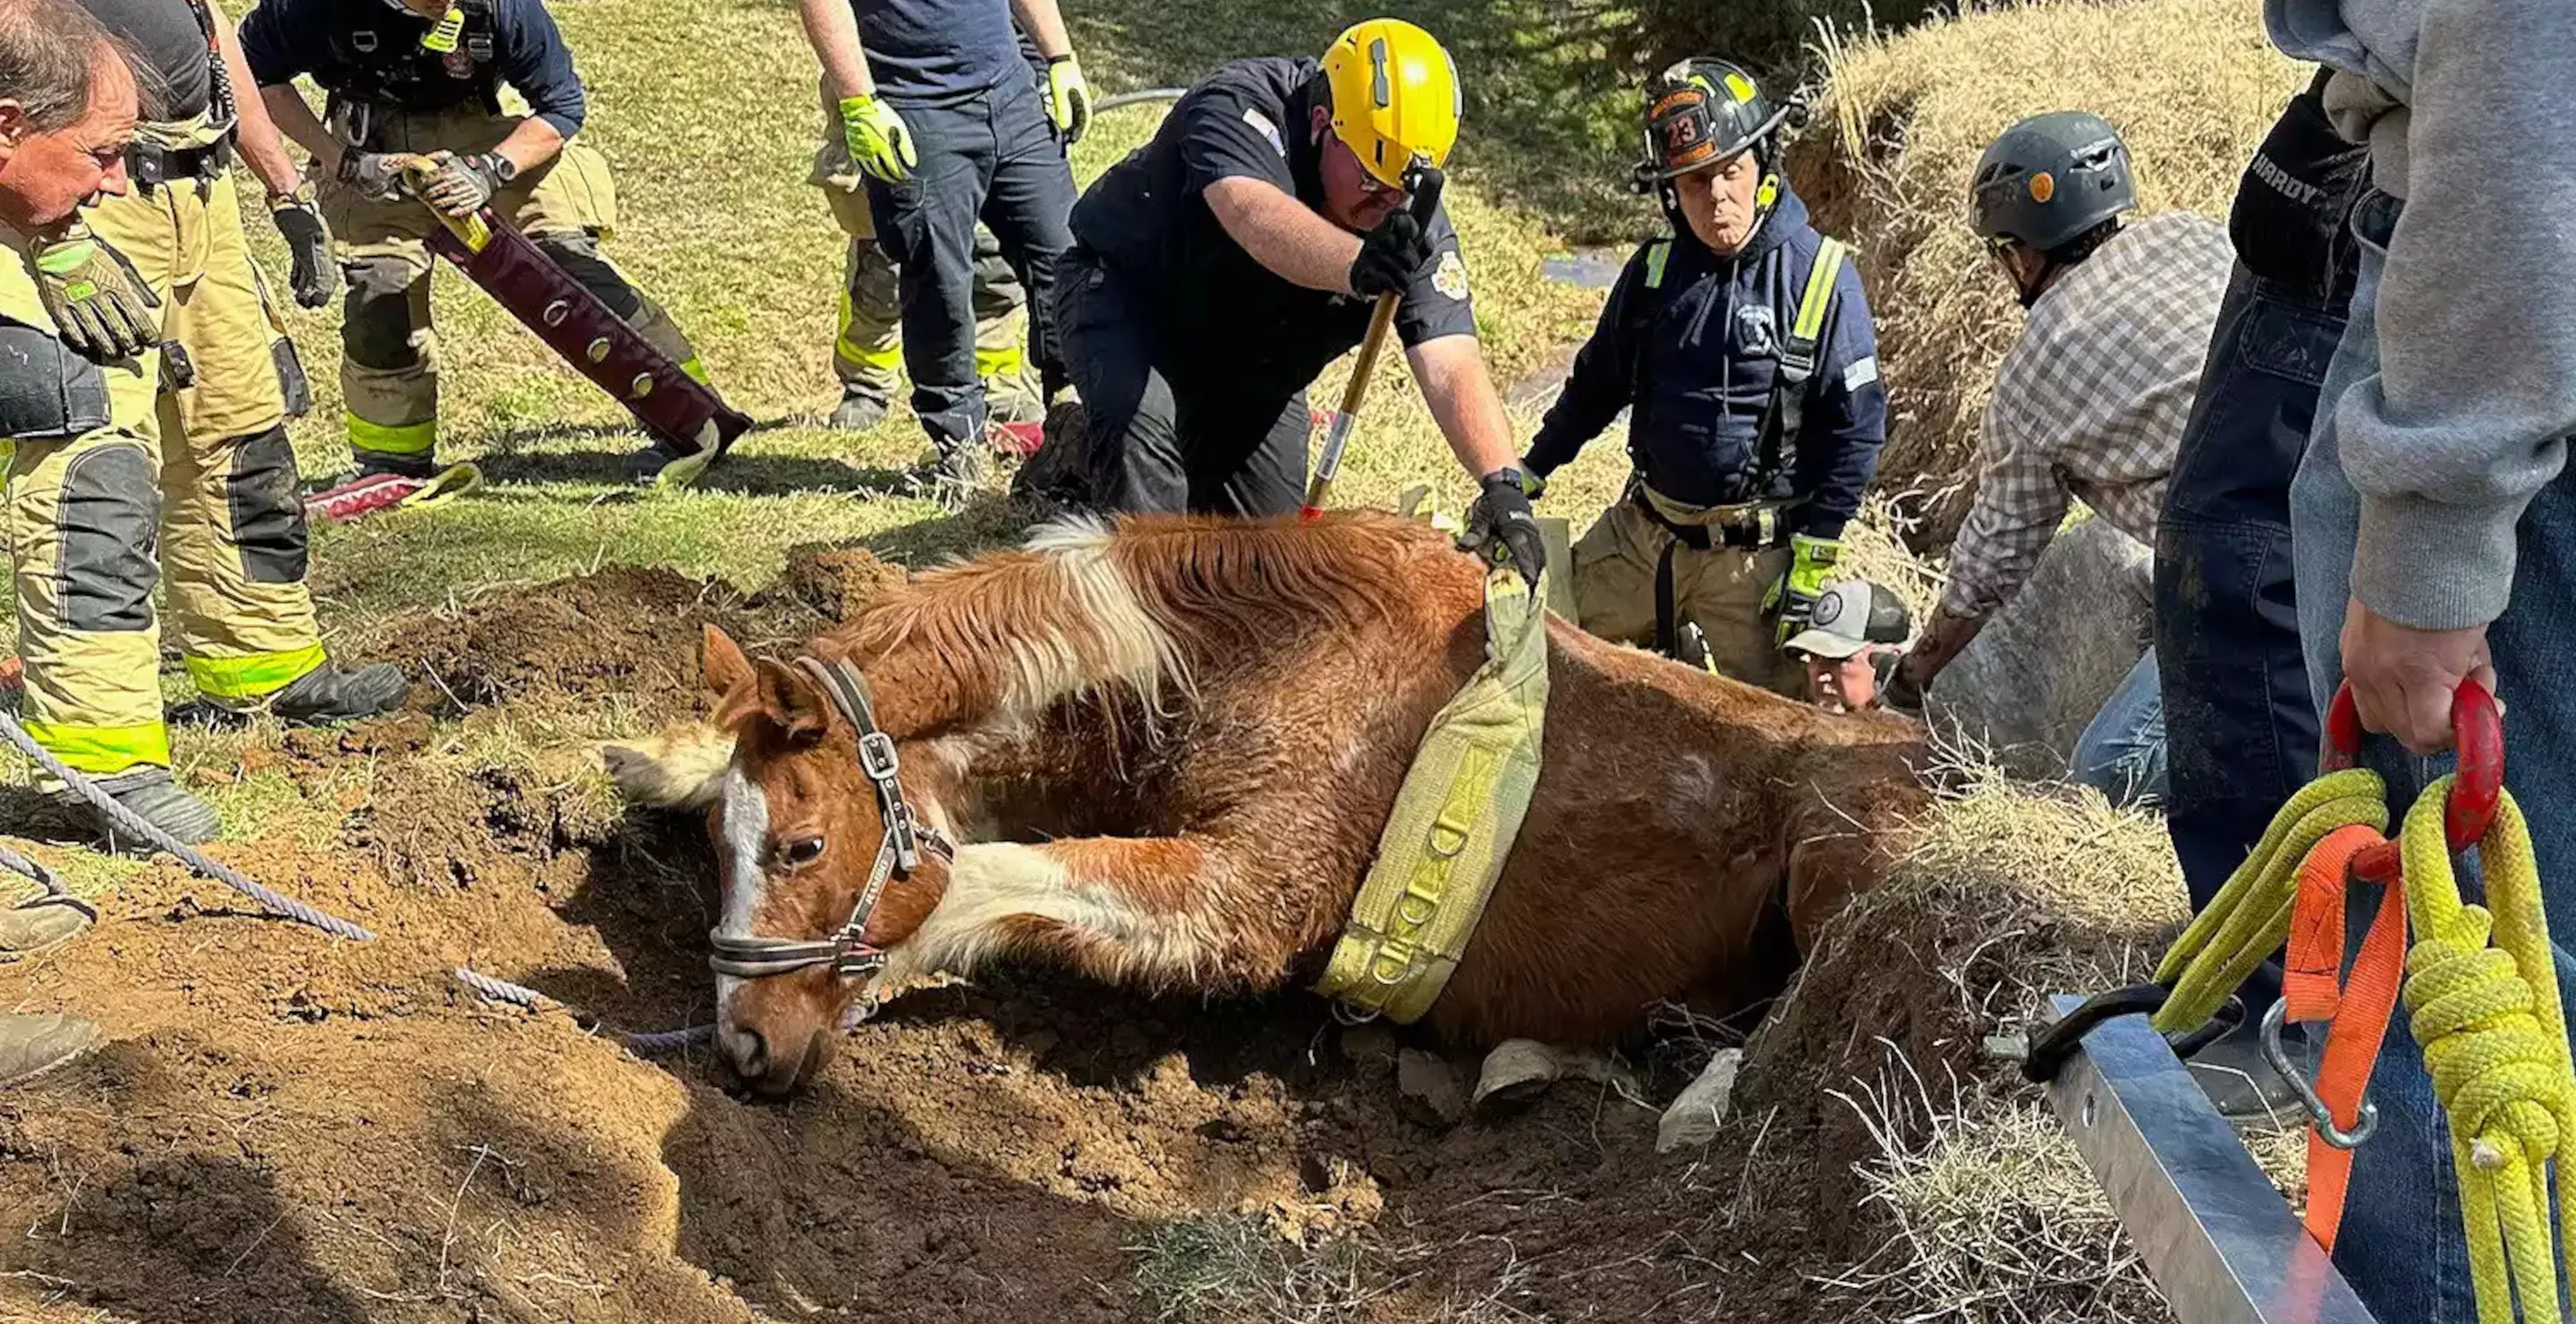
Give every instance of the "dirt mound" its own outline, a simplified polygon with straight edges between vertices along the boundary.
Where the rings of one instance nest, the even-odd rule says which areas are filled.
[[[1837,48],[1811,130],[1792,146],[1789,170],[1822,229],[1859,244],[1895,418],[1877,480],[1923,517],[1909,535],[1917,551],[1947,548],[1972,498],[1980,421],[1998,363],[2022,324],[2007,289],[1961,216],[1974,163],[1996,134],[2020,117],[2071,107],[2099,112],[2121,131],[2131,153],[2144,209],[2190,208],[2222,218],[2262,136],[2306,76],[2264,40],[2258,8],[2228,0],[2148,0],[2116,5],[2057,0],[1999,8]]]
[[[43,959],[0,968],[0,1001],[98,1019],[106,1050],[0,1100],[0,1200],[27,1228],[0,1245],[0,1314],[52,1321],[743,1321],[758,1318],[983,1321],[1703,1319],[1752,1302],[1779,1320],[1866,1318],[1867,1295],[1829,1285],[1888,1231],[1879,1136],[1824,1091],[1865,1095],[1892,1042],[1929,1078],[1981,1079],[1974,1047],[2032,981],[2080,987],[2084,971],[2030,973],[2037,953],[2121,951],[2160,921],[2105,893],[2095,911],[2003,880],[2068,878],[2073,857],[2008,839],[2101,840],[2103,823],[1967,798],[1944,813],[1988,835],[1933,832],[1903,885],[1860,907],[1752,1049],[1740,1115],[1703,1154],[1655,1155],[1655,1113],[1608,1086],[1563,1085],[1525,1111],[1442,1126],[1400,1095],[1398,1057],[1429,1044],[1379,1026],[1345,1027],[1307,996],[1215,1003],[1149,999],[1032,975],[910,994],[854,1034],[816,1088],[783,1106],[740,1101],[702,1054],[647,1061],[562,1016],[489,1007],[449,978],[460,964],[532,986],[618,1027],[664,1029],[710,1018],[705,951],[713,872],[698,824],[628,816],[606,797],[582,747],[595,731],[695,703],[692,646],[705,619],[780,639],[830,614],[810,592],[741,602],[669,575],[617,570],[470,612],[442,633],[446,684],[503,702],[434,721],[419,715],[291,740],[273,762],[337,817],[336,840],[289,832],[217,852],[266,882],[374,929],[378,942],[348,943],[260,915],[224,889],[166,866],[135,873],[103,897],[100,929]],[[1683,1034],[1636,1058],[1665,1089],[1714,1046]],[[870,586],[882,577],[863,560],[813,557],[801,583]]]
[[[773,592],[802,603],[830,622],[850,620],[860,608],[877,596],[904,583],[907,575],[904,567],[882,560],[866,548],[823,545],[790,549],[779,584]]]

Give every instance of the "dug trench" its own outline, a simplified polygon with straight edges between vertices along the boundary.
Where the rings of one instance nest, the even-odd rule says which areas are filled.
[[[857,1030],[816,1086],[785,1105],[741,1101],[703,1051],[642,1058],[563,1015],[490,1006],[449,979],[459,964],[531,985],[618,1028],[664,1029],[710,1019],[704,942],[715,874],[698,823],[627,816],[604,785],[587,741],[642,732],[695,708],[694,646],[703,622],[774,647],[814,632],[889,573],[862,552],[801,556],[776,590],[750,598],[662,571],[613,570],[390,632],[426,654],[414,712],[249,755],[236,775],[284,774],[338,826],[224,846],[215,853],[265,882],[375,930],[375,943],[344,942],[258,913],[219,886],[164,864],[100,897],[101,925],[56,953],[0,969],[0,1006],[76,1011],[104,1026],[105,1049],[0,1101],[0,1316],[45,1321],[724,1321],[819,1318],[919,1321],[1331,1320],[1852,1319],[1869,1313],[1837,1275],[1877,1253],[1891,1233],[1856,1178],[1885,1142],[1842,1098],[1901,1058],[1910,1073],[1974,1093],[2006,1089],[1974,1046],[2014,1009],[2016,960],[2034,949],[2109,969],[2161,935],[2166,915],[2076,922],[1952,877],[1894,889],[1857,908],[1750,1050],[1736,1118],[1708,1145],[1658,1155],[1655,1113],[1615,1087],[1567,1082],[1520,1111],[1468,1117],[1398,1086],[1400,1055],[1440,1048],[1383,1026],[1346,1027],[1306,993],[1213,1003],[1147,999],[1029,971],[907,995]],[[1155,1286],[1154,1248],[1188,1225],[1246,1228],[1278,1264],[1343,1265],[1343,1281],[1310,1309]],[[1671,1025],[1632,1055],[1647,1097],[1668,1096],[1723,1037]]]

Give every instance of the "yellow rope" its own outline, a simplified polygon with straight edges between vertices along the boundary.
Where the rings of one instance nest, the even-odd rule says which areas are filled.
[[[2317,842],[2340,827],[2362,823],[2384,832],[2388,823],[2384,783],[2374,772],[2356,768],[2329,774],[2303,788],[2278,813],[2255,850],[2168,951],[2155,977],[2174,989],[2162,1009],[2151,1017],[2151,1026],[2161,1033],[2192,1030],[2209,1021],[2230,993],[2287,941],[2300,866]]]
[[[2512,1324],[2518,1297],[2524,1320],[2558,1321],[2558,1256],[2548,1215],[2550,1167],[2564,1140],[2576,1140],[2576,1079],[2532,848],[2524,818],[2509,793],[2501,796],[2493,823],[2478,847],[2489,905],[2462,903],[2443,832],[2450,777],[2426,789],[2407,816],[2402,842],[2410,921],[2418,940],[2408,954],[2404,1001],[2450,1130],[2481,1324]],[[2576,1229],[2576,1185],[2562,1180],[2558,1198],[2560,1224]]]

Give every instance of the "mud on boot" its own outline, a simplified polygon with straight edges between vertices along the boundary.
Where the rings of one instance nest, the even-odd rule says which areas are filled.
[[[379,663],[344,671],[335,664],[325,663],[275,693],[269,700],[268,710],[281,721],[291,724],[331,723],[380,715],[400,709],[407,695],[408,681],[399,667],[391,663]]]
[[[975,491],[985,485],[993,471],[988,446],[978,440],[958,443],[927,465],[918,480],[924,495],[950,513],[961,511],[969,504]]]
[[[168,769],[144,765],[112,776],[95,779],[90,784],[126,810],[183,844],[194,845],[214,839],[221,829],[220,817],[210,805],[177,785]],[[53,793],[58,802],[78,806],[92,815],[95,824],[114,849],[147,851],[156,847],[67,789]]]
[[[89,1021],[60,1013],[0,1015],[0,1088],[24,1084],[78,1059],[98,1043],[98,1028]]]

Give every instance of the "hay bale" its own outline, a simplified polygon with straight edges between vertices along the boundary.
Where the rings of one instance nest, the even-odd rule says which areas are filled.
[[[1975,13],[1889,38],[1870,38],[1828,49],[1829,79],[1810,128],[1790,150],[1790,173],[1824,229],[1857,243],[1870,288],[1894,415],[1878,483],[1920,511],[1911,541],[1918,550],[1947,547],[1968,507],[1982,410],[2002,354],[2022,326],[2014,301],[1963,219],[1973,165],[1993,136],[2022,116],[2073,107],[2099,112],[2120,130],[2132,151],[2143,210],[2189,208],[2224,218],[2243,167],[2306,72],[2267,45],[2256,6],[2237,0],[2148,0],[2107,6],[2059,1]]]

